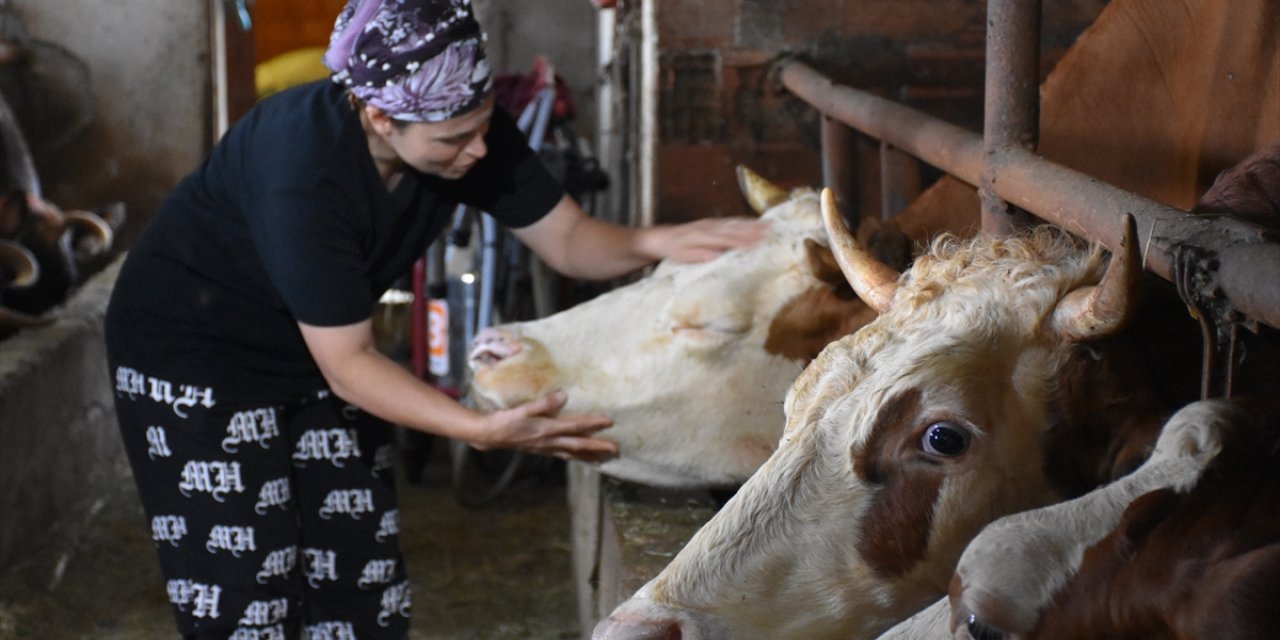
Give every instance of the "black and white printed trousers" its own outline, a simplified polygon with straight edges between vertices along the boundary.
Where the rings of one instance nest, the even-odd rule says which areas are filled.
[[[241,640],[404,638],[408,631],[410,590],[399,545],[399,519],[392,461],[393,430],[388,424],[322,391],[297,401],[268,405],[220,401],[219,390],[156,377],[130,363],[113,363],[116,410],[123,439],[155,544],[180,633],[186,638],[229,638]]]

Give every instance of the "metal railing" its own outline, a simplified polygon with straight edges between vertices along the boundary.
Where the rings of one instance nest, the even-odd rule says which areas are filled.
[[[1173,282],[1179,252],[1189,247],[1217,256],[1218,267],[1215,282],[1239,313],[1280,329],[1280,268],[1280,244],[1267,240],[1261,229],[1243,222],[1194,215],[1108,184],[1052,162],[1016,146],[1001,146],[985,151],[982,136],[863,91],[838,85],[798,60],[781,61],[779,70],[783,84],[800,98],[830,118],[902,150],[976,187],[987,181],[999,197],[1073,233],[1113,248],[1120,237],[1119,216],[1127,212],[1136,216],[1147,269]],[[840,159],[824,159],[824,167]]]
[[[850,168],[854,135],[851,128],[920,159],[977,188],[982,202],[982,225],[985,232],[1005,235],[1028,219],[1018,208],[1080,236],[1114,249],[1121,235],[1121,218],[1126,212],[1135,216],[1146,269],[1175,284],[1189,305],[1194,306],[1205,324],[1205,390],[1213,388],[1208,378],[1222,374],[1228,382],[1237,327],[1259,322],[1280,329],[1280,243],[1260,227],[1229,218],[1194,215],[1119,188],[1036,155],[1040,13],[1038,0],[989,0],[984,135],[977,134],[864,91],[837,84],[797,59],[783,59],[775,70],[785,88],[823,114],[822,128],[824,180],[842,205],[855,201],[854,173]],[[856,225],[856,207],[844,206],[843,210]],[[1227,372],[1209,372],[1225,364]]]

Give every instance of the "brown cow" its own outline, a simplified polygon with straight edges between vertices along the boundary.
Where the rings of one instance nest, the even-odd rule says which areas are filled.
[[[1280,141],[1280,40],[1280,3],[1270,0],[1112,0],[1041,84],[1038,155],[1129,191],[1180,209],[1190,209],[1218,174],[1245,157]],[[942,178],[890,222],[920,245],[940,229],[966,235],[976,230],[980,206],[974,188],[952,177]]]
[[[1260,640],[1274,637],[1280,627],[1280,508],[1280,419],[1274,410],[1265,415],[1248,408],[1234,416],[1241,432],[1229,434],[1223,450],[1192,491],[1180,495],[1170,488],[1145,495],[1129,507],[1115,531],[1085,554],[1081,568],[1032,633],[1033,637],[1052,640],[1086,637],[1160,637],[1180,639]]]
[[[1203,401],[1184,408],[1167,423],[1152,459],[1131,476],[1073,501],[1007,517],[989,526],[971,544],[959,562],[953,584],[951,625],[955,639],[1058,640],[1085,638],[1257,639],[1274,637],[1280,618],[1275,598],[1280,591],[1280,431],[1280,401],[1255,399],[1250,401]]]

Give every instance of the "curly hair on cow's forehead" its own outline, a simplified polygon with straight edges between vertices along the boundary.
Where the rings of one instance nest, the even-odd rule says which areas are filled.
[[[977,236],[970,238],[942,234],[899,280],[890,306],[882,315],[856,332],[829,344],[797,378],[788,396],[788,415],[820,413],[859,384],[868,373],[883,367],[887,353],[899,358],[909,351],[915,358],[927,354],[952,353],[963,343],[989,344],[995,335],[1031,335],[1064,295],[1081,286],[1096,284],[1105,272],[1105,252],[1100,245],[1090,245],[1055,227],[1046,225],[1008,237]]]
[[[1059,296],[1082,285],[1095,284],[1101,278],[1105,265],[1105,249],[1100,245],[1086,243],[1056,227],[1041,225],[1012,236],[996,237],[980,234],[968,239],[949,234],[942,234],[931,242],[929,251],[918,258],[901,281],[894,302],[894,308],[914,309],[938,297],[945,291],[968,287],[990,292],[1005,291],[1021,295],[1029,292],[1028,287],[1049,288]]]

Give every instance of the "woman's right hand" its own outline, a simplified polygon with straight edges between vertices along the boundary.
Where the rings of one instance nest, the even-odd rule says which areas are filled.
[[[597,432],[612,425],[612,420],[603,416],[586,415],[558,416],[568,399],[564,391],[556,391],[521,405],[488,414],[480,438],[467,443],[479,450],[500,449],[514,449],[566,459],[572,459],[590,462],[601,462],[616,455],[618,450],[615,443],[591,436]]]

